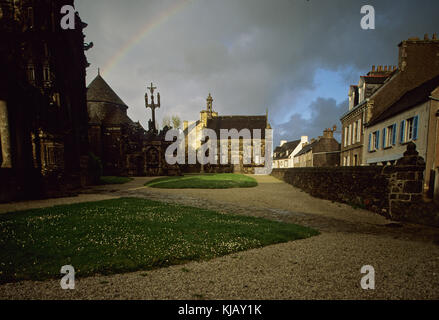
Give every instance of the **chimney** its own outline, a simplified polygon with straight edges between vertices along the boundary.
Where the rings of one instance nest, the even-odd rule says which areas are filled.
[[[333,138],[333,131],[331,129],[327,129],[325,130],[324,130],[323,134],[323,138]]]
[[[432,37],[432,40],[437,40],[437,33],[434,33]]]
[[[424,36],[424,40],[427,41],[429,40],[429,36],[427,32]]]
[[[384,71],[386,71],[387,73],[388,67],[389,66],[384,66]]]
[[[374,64],[372,67],[372,72],[375,72],[376,66]]]
[[[381,72],[382,70],[382,66],[378,66],[378,70],[376,71]]]
[[[287,141],[285,140],[281,140],[280,143],[281,148],[283,145],[287,143]]]
[[[303,143],[301,144],[308,143],[308,136],[302,136],[301,139],[301,143]]]

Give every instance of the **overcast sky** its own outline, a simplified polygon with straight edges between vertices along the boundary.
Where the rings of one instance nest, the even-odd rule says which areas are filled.
[[[299,139],[301,135],[316,137],[322,134],[323,129],[336,125],[340,128],[340,116],[347,111],[347,96],[349,85],[358,83],[359,76],[368,72],[372,65],[397,65],[397,44],[410,37],[439,32],[439,1],[435,0],[269,0],[75,0],[76,8],[88,26],[84,31],[88,42],[92,41],[95,45],[86,54],[91,65],[88,70],[87,85],[96,76],[98,66],[106,80],[129,107],[128,116],[146,126],[151,113],[144,108],[144,95],[147,85],[153,81],[161,95],[162,108],[158,110],[159,126],[164,115],[177,115],[184,120],[198,120],[200,110],[205,108],[207,95],[211,92],[214,99],[214,109],[221,115],[263,115],[269,108],[269,119],[275,131],[276,143],[281,139],[290,140]],[[373,5],[376,11],[376,30],[361,30],[361,7],[366,4]]]

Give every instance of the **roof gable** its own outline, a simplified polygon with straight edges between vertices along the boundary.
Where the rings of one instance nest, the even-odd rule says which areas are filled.
[[[91,82],[87,89],[87,102],[104,102],[122,106],[127,107],[127,106],[108,84],[101,76],[99,73],[96,78]]]

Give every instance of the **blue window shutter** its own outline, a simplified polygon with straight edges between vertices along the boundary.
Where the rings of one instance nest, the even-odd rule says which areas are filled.
[[[395,124],[393,124],[393,128],[392,139],[392,145],[396,145],[396,133],[397,125]]]
[[[404,143],[405,141],[404,142],[405,128],[405,120],[401,122],[400,133],[400,143]]]
[[[386,147],[386,138],[387,128],[385,128],[381,131],[383,132],[382,143],[382,148],[385,149]]]
[[[371,148],[372,138],[372,133],[370,133],[369,136],[369,140],[368,151],[371,152]]]
[[[418,138],[418,128],[419,116],[415,116],[413,122],[413,140],[417,140]]]
[[[376,132],[376,150],[379,150],[380,132],[379,130],[377,131]]]

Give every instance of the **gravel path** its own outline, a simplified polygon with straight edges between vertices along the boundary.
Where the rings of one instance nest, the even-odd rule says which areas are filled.
[[[147,178],[139,178],[123,186],[101,186],[88,189],[82,197],[92,200],[104,197],[135,196],[241,214],[258,216],[310,226],[320,230],[322,235],[308,239],[251,250],[203,262],[192,262],[182,266],[110,276],[99,276],[77,279],[76,290],[68,292],[61,290],[58,281],[32,282],[28,281],[0,286],[0,299],[313,299],[439,299],[439,262],[438,229],[408,224],[392,224],[382,217],[364,210],[355,210],[348,206],[314,198],[294,188],[271,177],[257,177],[260,186],[250,189],[206,190],[161,190],[142,187]],[[361,275],[360,270],[363,265],[373,265],[376,272],[376,290],[365,291],[360,288]],[[0,212],[7,210],[0,204]],[[28,203],[26,207],[31,208],[33,203]]]

